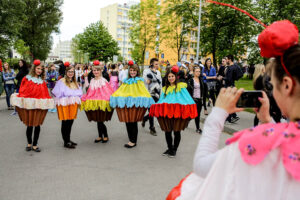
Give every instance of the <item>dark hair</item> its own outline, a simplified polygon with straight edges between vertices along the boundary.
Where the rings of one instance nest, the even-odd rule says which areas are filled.
[[[171,69],[172,68],[168,69],[165,75],[165,92],[164,90],[165,96],[167,95],[166,92],[169,86],[171,86],[171,85],[168,79],[168,75],[172,73],[173,74],[174,74],[176,79],[175,80],[175,92],[176,92],[178,80],[177,74],[172,71]]]
[[[21,61],[23,64],[23,66],[22,68],[26,67],[24,68],[28,68],[28,66],[25,60],[23,59],[18,60]]]
[[[114,64],[112,64],[111,67],[111,69],[116,69],[116,65]]]
[[[212,61],[210,66],[207,65],[207,61],[210,60],[211,62],[211,58],[207,58],[205,61],[205,62],[204,66],[207,71],[210,70],[208,68],[212,66]]]
[[[234,59],[233,55],[232,55],[225,56],[228,58],[226,59],[230,59],[233,63]]]
[[[150,65],[154,65],[152,64],[157,61],[158,63],[158,59],[156,58],[152,58],[150,61]]]
[[[137,70],[137,74],[136,77],[139,77],[140,75],[140,70],[138,65],[137,64],[133,64],[135,65],[130,66],[128,70],[128,78],[132,78],[130,75],[130,69],[133,68],[136,72]]]
[[[283,61],[287,69],[294,79],[300,82],[300,45],[298,44],[296,45],[291,47],[287,50],[285,52],[283,55]],[[274,73],[275,76],[279,83],[281,83],[283,80],[284,76],[288,76],[287,75],[281,63],[281,57],[276,57],[275,59],[271,59],[270,61],[270,65],[271,69]]]

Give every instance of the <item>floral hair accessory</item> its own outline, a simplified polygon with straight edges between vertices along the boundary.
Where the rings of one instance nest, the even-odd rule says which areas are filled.
[[[33,64],[36,66],[40,65],[41,63],[41,61],[37,59],[38,60],[34,60]]]

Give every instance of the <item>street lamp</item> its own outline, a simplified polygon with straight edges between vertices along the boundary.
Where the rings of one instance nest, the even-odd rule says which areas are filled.
[[[198,25],[198,29],[197,44],[197,51],[196,58],[196,62],[199,63],[199,53],[200,37],[200,32],[201,20],[202,4],[202,0],[200,0],[199,5],[199,10]]]

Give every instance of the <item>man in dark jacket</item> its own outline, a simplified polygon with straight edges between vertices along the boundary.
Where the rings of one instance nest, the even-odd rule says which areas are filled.
[[[235,87],[235,82],[238,76],[237,74],[239,73],[238,70],[241,70],[238,65],[237,66],[234,62],[233,55],[228,55],[226,59],[227,59],[227,66],[225,70],[225,87]],[[230,114],[226,120],[227,121],[230,123],[234,123],[240,119],[237,115],[236,113],[232,113],[234,114]]]

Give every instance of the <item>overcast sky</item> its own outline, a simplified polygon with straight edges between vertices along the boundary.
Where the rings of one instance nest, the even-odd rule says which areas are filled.
[[[53,34],[54,42],[53,48],[58,43],[59,39],[63,41],[66,40],[70,40],[78,33],[83,32],[84,28],[88,26],[89,24],[100,20],[100,9],[109,5],[116,3],[122,4],[130,1],[128,0],[64,0],[64,4],[62,6],[63,20],[60,26],[60,34]],[[139,0],[134,0],[137,1]]]

